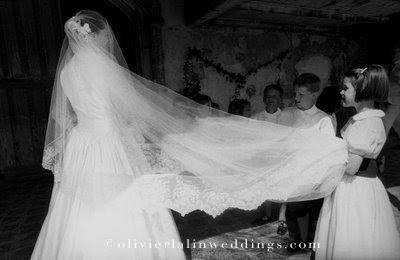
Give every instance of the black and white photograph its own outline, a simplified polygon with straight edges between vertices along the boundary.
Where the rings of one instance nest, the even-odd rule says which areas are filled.
[[[257,260],[400,260],[400,0],[60,0],[0,0],[0,260],[226,260],[230,259]]]

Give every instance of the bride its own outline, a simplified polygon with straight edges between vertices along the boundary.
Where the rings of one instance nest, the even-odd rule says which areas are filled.
[[[93,11],[81,11],[65,23],[66,36],[61,53],[54,84],[42,167],[53,171],[55,182],[48,212],[32,255],[32,259],[185,259],[177,230],[168,209],[173,209],[184,214],[199,208],[214,217],[230,207],[234,207],[248,210],[256,208],[266,200],[281,201],[290,201],[320,198],[330,194],[342,177],[347,156],[345,143],[339,139],[327,136],[309,129],[294,129],[265,122],[219,113],[210,113],[210,108],[201,106],[160,85],[145,79],[129,71],[113,32],[105,18]]]

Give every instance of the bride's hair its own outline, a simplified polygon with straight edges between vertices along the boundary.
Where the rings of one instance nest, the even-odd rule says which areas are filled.
[[[115,46],[116,41],[113,34],[112,30],[107,21],[104,17],[95,11],[90,11],[84,10],[79,12],[65,23],[65,30],[69,40],[69,43],[76,46],[71,46],[73,51],[79,49],[79,47],[75,45],[89,46],[89,48],[95,49],[104,53],[110,54],[114,56],[118,56],[121,61],[124,60],[122,54],[119,49],[115,50],[116,44]],[[123,65],[127,62],[123,61]]]
[[[91,32],[98,34],[98,33],[106,28],[108,24],[104,17],[102,17],[99,13],[91,11],[85,11],[85,10],[80,12],[77,14],[83,18],[79,18],[80,25],[83,26],[86,24],[88,24],[90,28]]]

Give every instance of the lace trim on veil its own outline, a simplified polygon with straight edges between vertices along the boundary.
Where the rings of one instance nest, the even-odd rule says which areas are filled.
[[[61,179],[61,175],[62,169],[61,162],[60,160],[56,158],[58,153],[57,149],[53,147],[47,146],[49,147],[46,147],[43,154],[42,165],[43,168],[52,171],[54,175],[54,182],[59,182]]]
[[[271,201],[281,202],[296,200],[297,195],[300,200],[314,199],[320,197],[327,192],[332,192],[341,178],[342,174],[328,174],[323,177],[323,181],[312,176],[308,179],[304,179],[301,184],[295,185],[289,181],[287,187],[275,184],[281,182],[276,179],[268,179],[261,177],[254,181],[253,184],[236,191],[229,191],[224,192],[219,189],[214,189],[195,176],[191,180],[185,173],[180,175],[172,174],[164,174],[147,175],[135,180],[133,184],[125,194],[131,194],[129,195],[123,195],[128,199],[132,193],[140,193],[141,198],[144,207],[149,208],[167,207],[185,215],[195,210],[201,210],[214,217],[218,216],[228,208],[237,208],[245,210],[253,210],[262,204],[266,198]],[[344,164],[334,164],[333,160],[328,159],[325,161],[331,165],[329,169],[322,167],[320,171],[337,172],[344,172]],[[309,198],[304,197],[304,191],[309,191]],[[163,162],[168,165],[168,161]]]

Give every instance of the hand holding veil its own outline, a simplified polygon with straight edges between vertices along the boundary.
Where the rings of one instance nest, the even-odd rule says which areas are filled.
[[[264,200],[288,201],[314,199],[326,196],[335,188],[343,173],[347,155],[345,143],[339,139],[327,136],[312,130],[291,128],[222,113],[211,113],[212,109],[203,107],[163,86],[143,78],[129,71],[117,42],[107,21],[98,13],[90,11],[81,11],[65,23],[66,36],[57,71],[54,87],[43,163],[44,167],[51,170],[57,175],[62,174],[62,161],[69,132],[75,125],[73,105],[64,93],[69,89],[59,81],[61,72],[73,59],[77,76],[95,91],[106,93],[103,101],[106,114],[119,134],[133,171],[125,174],[134,176],[126,189],[120,191],[119,197],[127,199],[134,193],[140,196],[144,204],[171,208],[184,214],[196,209],[201,209],[212,215],[219,214],[229,207],[248,209],[257,208]],[[79,126],[80,120],[79,114],[76,119]]]

